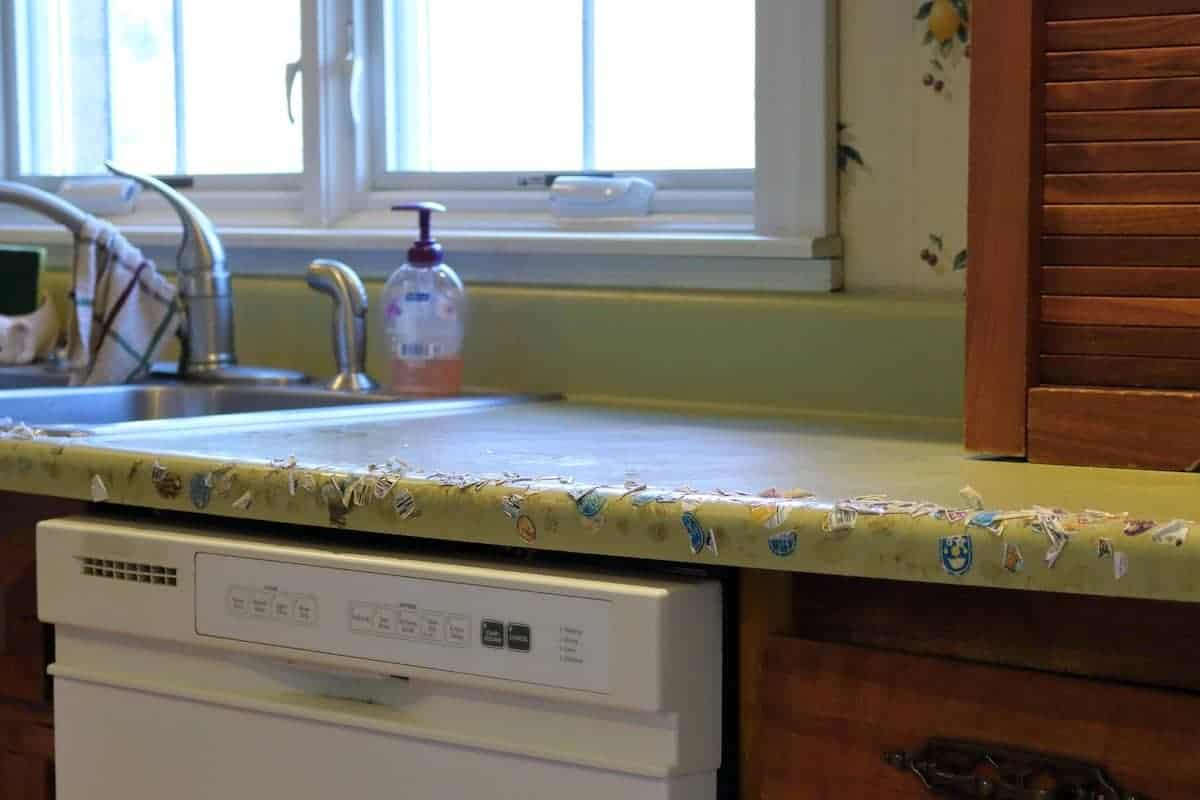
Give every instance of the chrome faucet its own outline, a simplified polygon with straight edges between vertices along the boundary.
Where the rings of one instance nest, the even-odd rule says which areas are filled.
[[[225,251],[212,223],[202,211],[183,195],[157,178],[123,170],[106,160],[105,166],[114,174],[131,179],[161,195],[175,211],[182,226],[183,234],[176,260],[176,280],[186,319],[180,334],[181,344],[177,376],[186,380],[209,382],[284,384],[303,382],[308,379],[303,374],[289,370],[238,366],[234,348],[234,318],[231,279],[227,269]],[[156,365],[153,372],[160,373],[162,369]]]
[[[111,162],[104,163],[111,173],[131,179],[161,195],[177,213],[183,229],[183,236],[177,255],[177,284],[186,315],[185,328],[182,335],[179,371],[181,377],[196,378],[215,377],[223,368],[237,365],[234,344],[232,291],[223,246],[211,222],[203,212],[177,191],[156,178],[119,169]]]
[[[344,263],[329,259],[317,259],[308,264],[306,280],[310,287],[333,298],[333,349],[338,371],[334,378],[327,383],[328,388],[341,391],[365,392],[377,389],[377,384],[365,372],[366,348],[366,318],[368,303],[367,293],[357,274]]]

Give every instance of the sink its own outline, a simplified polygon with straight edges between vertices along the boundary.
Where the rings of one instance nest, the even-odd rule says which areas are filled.
[[[34,364],[18,366],[0,366],[0,390],[28,388],[33,387],[52,387],[67,386],[69,381],[69,375],[63,370],[43,364]]]
[[[407,398],[378,394],[355,394],[308,386],[266,386],[172,383],[96,387],[36,388],[0,392],[0,416],[53,432],[57,430],[119,432],[124,429],[143,431],[155,421],[170,421],[173,428],[192,425],[178,420],[216,415],[243,415],[247,424],[265,424],[285,410],[289,421],[308,419],[309,415],[295,416],[300,410],[319,411],[322,419],[361,415],[364,407],[388,403],[401,404],[407,411],[428,413],[431,407],[442,409],[517,402],[527,398],[508,396],[449,398],[432,400]],[[198,421],[194,424],[211,424],[210,420]],[[227,417],[222,424],[238,421]]]

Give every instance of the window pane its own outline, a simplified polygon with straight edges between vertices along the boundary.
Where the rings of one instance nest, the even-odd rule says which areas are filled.
[[[300,0],[22,0],[18,5],[18,30],[25,34],[19,56],[18,104],[21,117],[21,170],[26,174],[58,175],[103,173],[102,161],[110,157],[128,169],[153,173],[226,174],[299,172],[302,168],[301,126],[288,124],[283,87],[285,66],[300,54]]]
[[[508,171],[581,168],[582,157],[582,3],[577,0],[393,0],[386,29],[393,32],[386,44],[388,111],[386,118],[389,169],[402,171]]]
[[[300,0],[183,0],[183,9],[184,163],[189,174],[301,172],[303,165],[301,111],[302,90],[299,79],[293,91],[293,108],[296,124],[288,123],[284,83],[286,65],[300,57]]]
[[[532,172],[595,169],[602,170],[743,169],[754,167],[755,0],[697,3],[691,0],[430,0],[390,0],[385,3],[385,145],[389,171]],[[590,154],[584,135],[591,132]],[[590,53],[592,70],[584,71]]]
[[[159,0],[108,0],[108,46],[97,39],[97,49],[107,49],[110,72],[108,85],[98,85],[94,97],[101,98],[108,94],[111,111],[111,155],[116,163],[141,171],[160,174],[176,172],[175,68],[173,4]],[[95,151],[104,145],[104,136],[87,136],[87,128],[78,127],[78,140],[91,142],[91,153],[75,167],[75,171],[102,171],[100,163],[107,154]],[[92,103],[96,110],[103,109],[103,103]],[[76,0],[76,6],[85,4]]]
[[[724,0],[718,3],[698,3],[694,0],[595,0],[595,130],[596,168],[603,170],[702,169],[752,168],[754,164],[755,0]]]

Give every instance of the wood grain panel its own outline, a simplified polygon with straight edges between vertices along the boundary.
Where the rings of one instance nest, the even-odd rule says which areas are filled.
[[[1200,328],[1166,328],[1045,324],[1041,326],[1040,337],[1041,349],[1044,354],[1075,354],[1149,356],[1191,358],[1200,358]]]
[[[1043,238],[1041,253],[1044,263],[1050,265],[1079,265],[1086,266],[1100,264],[1123,266],[1200,266],[1200,238],[1187,237],[1081,236],[1048,236]]]
[[[793,635],[801,638],[890,649],[912,654],[955,658],[1171,688],[1200,690],[1200,675],[1191,665],[1200,662],[1200,637],[1180,637],[1177,631],[1193,627],[1198,612],[1195,604],[1011,590],[806,574],[796,576],[793,600]],[[1122,647],[1112,647],[1111,630],[1122,630]],[[970,614],[946,614],[946,609],[971,608]],[[1073,620],[1075,624],[1063,625],[1061,620]]]
[[[1064,111],[1046,112],[1046,142],[1089,142],[1191,139],[1200,138],[1200,109],[1150,109],[1131,111]]]
[[[1047,23],[1046,46],[1048,51],[1069,51],[1142,47],[1192,45],[1200,44],[1200,13],[1082,20],[1052,21]]]
[[[1169,79],[1066,82],[1047,83],[1045,89],[1045,106],[1048,111],[1118,110],[1125,109],[1183,108],[1200,106],[1200,78],[1171,78]]]
[[[1090,297],[1046,296],[1041,299],[1041,318],[1044,323],[1157,327],[1200,327],[1200,300],[1183,298],[1121,297]]]
[[[1200,13],[1200,1],[1192,0],[1045,0],[1045,19],[1050,20],[1059,20],[1101,18],[1126,18],[1147,15],[1178,14]]]
[[[1074,143],[1054,143],[1046,145],[1044,169],[1048,173],[1101,172],[1143,172],[1200,170],[1200,140],[1177,141]]]
[[[1200,270],[1172,267],[1127,267],[1049,266],[1041,270],[1041,290],[1043,295],[1119,296],[1186,297],[1200,298]]]
[[[933,736],[1005,744],[1072,757],[1101,765],[1122,788],[1146,797],[1200,797],[1200,761],[1192,757],[1194,721],[1200,712],[1200,698],[1157,690],[833,644],[780,638],[771,640],[763,681],[773,689],[764,703],[762,740],[774,743],[764,755],[763,799],[875,800],[879,798],[923,800],[931,795],[914,773],[887,765],[882,755],[893,751],[916,752]],[[986,618],[968,606],[960,611],[986,628]]]
[[[1200,360],[1188,358],[1176,358],[1093,355],[1043,355],[1039,361],[1039,382],[1048,385],[1137,387],[1171,389],[1200,389]]]
[[[1023,455],[1025,446],[1025,389],[1033,379],[1036,355],[1034,285],[1040,260],[1040,210],[1043,140],[1042,92],[1029,91],[1042,83],[1045,26],[1040,3],[986,3],[975,4],[972,10],[971,106],[969,119],[968,246],[973,258],[967,277],[967,319],[964,441],[968,449],[1000,455]]]
[[[1029,460],[1038,463],[1124,467],[1171,470],[1190,470],[1200,461],[1200,393],[1184,391],[1039,387],[1029,391]]]
[[[760,789],[758,781],[761,771],[756,760],[762,750],[755,738],[762,727],[758,715],[763,702],[762,668],[769,638],[774,635],[791,632],[792,614],[793,577],[791,573],[745,569],[738,571],[738,693],[740,713],[738,726],[740,769],[740,797],[759,797]]]
[[[1051,52],[1046,55],[1046,81],[1069,81],[1178,77],[1200,75],[1200,47],[1185,47],[1139,48],[1130,49],[1063,52]]]
[[[1200,234],[1200,204],[1157,205],[1095,205],[1045,205],[1042,228],[1046,234],[1085,235],[1109,235],[1120,234],[1143,235],[1183,235],[1194,236]]]
[[[1049,204],[1144,203],[1200,203],[1200,172],[1162,172],[1158,173],[1095,173],[1047,174],[1044,180],[1044,201]]]

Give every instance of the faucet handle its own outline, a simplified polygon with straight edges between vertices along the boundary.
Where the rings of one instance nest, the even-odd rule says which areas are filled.
[[[368,303],[367,293],[357,274],[347,264],[331,259],[315,259],[307,267],[306,280],[311,288],[333,298],[333,349],[338,371],[336,376],[327,384],[329,388],[341,391],[364,392],[376,389],[378,384],[365,373],[366,349],[366,318]]]

